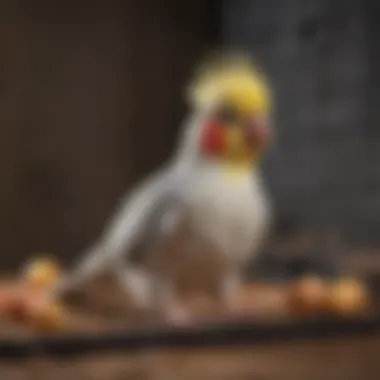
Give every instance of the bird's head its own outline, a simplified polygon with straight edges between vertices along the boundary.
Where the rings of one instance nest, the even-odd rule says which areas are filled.
[[[259,158],[260,154],[267,146],[271,138],[271,130],[268,118],[270,107],[270,96],[268,87],[263,76],[255,67],[250,60],[244,57],[220,58],[201,67],[195,80],[190,88],[190,96],[195,112],[203,112],[205,117],[200,128],[199,148],[203,156],[222,160],[230,164],[249,166]]]

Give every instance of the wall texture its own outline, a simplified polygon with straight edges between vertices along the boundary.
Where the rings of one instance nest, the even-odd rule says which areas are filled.
[[[301,224],[341,226],[350,238],[379,241],[378,227],[380,223],[380,171],[379,167],[380,151],[379,109],[378,105],[379,89],[378,70],[375,65],[378,60],[378,25],[379,8],[375,1],[345,0],[267,0],[237,1],[225,0],[223,16],[223,38],[226,44],[242,46],[249,49],[266,70],[273,85],[277,104],[275,115],[277,134],[276,145],[267,159],[265,168],[271,192],[274,196],[279,214],[285,217],[294,215]]]
[[[76,255],[99,234],[106,219],[112,212],[118,199],[130,184],[160,164],[170,152],[184,111],[181,95],[183,86],[195,61],[215,42],[217,27],[212,1],[197,0],[176,2],[170,1],[62,1],[1,1],[0,46],[0,170],[2,179],[0,190],[0,250],[4,263],[15,264],[33,251],[54,252],[68,259]]]

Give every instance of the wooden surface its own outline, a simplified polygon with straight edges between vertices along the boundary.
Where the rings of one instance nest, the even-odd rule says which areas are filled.
[[[27,379],[95,379],[157,379],[163,380],[192,379],[219,380],[226,379],[237,380],[260,379],[341,380],[357,380],[361,379],[376,380],[380,371],[380,335],[368,338],[363,338],[301,342],[270,346],[199,351],[164,352],[156,351],[144,351],[134,355],[102,356],[62,361],[36,360],[21,363],[0,363],[0,378],[16,380]]]
[[[20,362],[0,362],[0,379],[29,380],[72,379],[91,380],[154,379],[164,380],[191,379],[220,380],[226,379],[242,380],[255,379],[336,380],[377,379],[380,372],[380,334],[372,336],[333,339],[294,341],[268,345],[256,344],[249,347],[241,347],[199,350],[177,350],[167,351],[156,349],[144,349],[133,354],[90,355],[61,360],[49,359],[28,360]],[[120,318],[122,309],[117,309],[118,295],[114,293],[114,298],[110,297],[110,292],[103,289],[105,293],[101,295],[101,288],[93,288],[91,293],[96,294],[98,303],[101,299],[108,302],[107,306],[103,305],[108,311],[108,315],[100,315],[101,308],[90,310],[88,305],[86,310],[87,314],[76,314],[75,330],[89,330],[98,331],[103,328],[112,329],[126,323],[126,319]],[[247,289],[240,295],[248,307],[252,302],[253,292],[264,288],[256,285]],[[3,323],[0,327],[1,336],[11,333],[24,337],[26,332]],[[265,294],[270,295],[271,291],[267,289]]]

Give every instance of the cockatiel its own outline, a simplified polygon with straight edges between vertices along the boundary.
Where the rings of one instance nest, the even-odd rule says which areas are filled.
[[[177,152],[169,163],[134,189],[122,203],[115,218],[100,239],[85,256],[83,263],[54,290],[58,295],[66,289],[75,286],[107,266],[113,268],[136,306],[156,309],[172,319],[189,317],[187,309],[178,306],[177,291],[180,286],[212,289],[223,304],[232,311],[234,307],[234,292],[239,284],[242,267],[255,256],[269,226],[269,203],[264,191],[259,171],[259,160],[271,137],[271,128],[269,120],[270,96],[265,80],[249,60],[244,57],[226,56],[207,63],[200,68],[188,92],[191,109],[190,119],[186,121]]]

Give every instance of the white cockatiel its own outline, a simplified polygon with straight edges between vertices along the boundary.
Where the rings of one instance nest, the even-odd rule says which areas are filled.
[[[270,141],[269,108],[270,98],[268,89],[263,78],[247,58],[227,56],[210,62],[202,66],[189,90],[191,116],[185,124],[177,152],[169,163],[138,186],[122,202],[115,217],[97,243],[86,253],[83,261],[70,276],[64,279],[54,291],[59,294],[82,283],[104,268],[113,268],[136,306],[156,309],[170,318],[188,318],[187,310],[178,303],[177,291],[179,287],[212,289],[226,307],[233,311],[234,305],[234,292],[239,284],[242,267],[256,255],[269,226],[269,205],[262,184],[259,168],[259,157]]]

